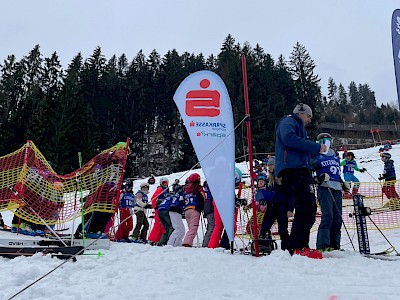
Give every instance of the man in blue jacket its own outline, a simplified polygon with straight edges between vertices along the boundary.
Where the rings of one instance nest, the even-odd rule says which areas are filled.
[[[309,243],[310,230],[314,223],[317,206],[316,205],[314,186],[310,168],[311,155],[315,155],[325,152],[327,148],[325,144],[319,144],[309,140],[307,134],[305,127],[311,123],[312,115],[312,110],[308,105],[300,103],[293,109],[293,114],[285,116],[276,124],[276,141],[275,152],[276,156],[275,173],[277,177],[282,179],[282,184],[286,193],[288,204],[288,217],[292,217],[295,209],[295,214],[291,230],[289,242],[289,249],[292,254],[297,254],[314,258],[322,258],[322,254],[315,250],[310,250]]]

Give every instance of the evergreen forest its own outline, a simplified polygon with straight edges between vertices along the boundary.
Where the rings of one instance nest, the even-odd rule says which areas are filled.
[[[299,42],[295,44],[289,58],[279,56],[276,60],[258,44],[253,47],[248,43],[240,44],[229,34],[223,42],[219,53],[205,57],[201,54],[185,53],[179,54],[174,48],[162,56],[154,49],[148,56],[140,50],[131,60],[124,54],[107,58],[102,54],[101,46],[95,49],[90,57],[84,58],[79,52],[64,70],[55,51],[50,57],[43,57],[38,44],[20,60],[10,54],[0,65],[0,156],[5,155],[18,149],[28,140],[32,140],[58,173],[66,175],[79,167],[77,153],[81,152],[85,163],[98,153],[130,137],[130,153],[126,170],[128,177],[145,177],[151,174],[158,175],[190,169],[198,161],[173,100],[173,96],[178,86],[185,77],[194,72],[206,69],[217,73],[225,82],[231,99],[235,123],[240,124],[236,130],[236,157],[242,157],[247,145],[245,127],[242,122],[245,116],[241,64],[241,56],[246,55],[250,106],[253,152],[258,153],[274,152],[274,124],[284,115],[292,112],[294,106],[300,102],[310,105],[314,112],[313,123],[309,130],[310,137],[315,137],[318,133],[315,125],[321,122],[353,122],[361,124],[390,124],[400,116],[394,105],[377,106],[374,92],[368,84],[346,83],[336,83],[333,78],[329,78],[327,95],[322,95],[319,76],[315,72],[316,65],[307,49]]]

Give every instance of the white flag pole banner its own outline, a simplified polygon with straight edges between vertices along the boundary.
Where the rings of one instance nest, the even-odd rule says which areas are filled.
[[[228,92],[224,83],[218,75],[210,71],[205,70],[196,72],[188,76],[179,86],[174,96],[174,100],[182,117],[198,159],[200,163],[230,241],[234,241],[234,234],[235,164],[235,147],[234,126],[231,103]]]

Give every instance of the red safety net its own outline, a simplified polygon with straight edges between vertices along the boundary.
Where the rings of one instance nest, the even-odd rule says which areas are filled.
[[[24,145],[18,150],[0,158],[0,211],[7,210],[13,211],[15,215],[23,220],[38,224],[43,224],[40,218],[50,225],[64,223],[81,215],[81,202],[84,203],[84,214],[96,211],[113,213],[118,205],[117,201],[119,194],[127,152],[127,143],[119,143],[115,146],[103,151],[77,170],[67,175],[58,175],[31,140]],[[18,193],[11,192],[10,187],[14,188]]]

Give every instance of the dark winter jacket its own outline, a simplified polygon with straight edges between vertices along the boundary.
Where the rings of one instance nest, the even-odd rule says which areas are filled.
[[[294,114],[292,115],[288,115],[282,118],[276,125],[276,141],[275,152],[276,156],[275,171],[275,176],[279,177],[281,171],[291,168],[309,168],[310,166],[311,154],[317,155],[320,150],[320,144],[310,141],[309,141],[303,121],[298,115]]]
[[[204,209],[204,216],[206,216],[211,213],[214,213],[214,208],[212,195],[209,189],[209,188],[204,187],[205,196]]]
[[[268,186],[268,183],[266,187],[266,188],[259,189],[256,194],[255,197],[255,201],[256,199],[257,206],[260,205],[260,201],[263,201],[265,204],[270,205],[283,204],[287,204],[287,201],[285,196],[284,191],[282,186],[276,183],[272,186]]]
[[[394,161],[390,159],[384,162],[384,170],[382,176],[385,180],[386,181],[396,180],[396,174],[395,172]]]

